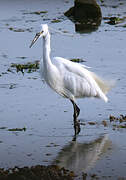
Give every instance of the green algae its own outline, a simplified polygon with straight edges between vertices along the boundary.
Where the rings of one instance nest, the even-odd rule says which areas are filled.
[[[22,127],[24,128],[13,128],[7,130],[9,131],[26,131],[26,127]]]
[[[24,75],[24,71],[25,72],[29,73],[37,71],[39,68],[39,61],[36,61],[32,63],[30,62],[23,64],[19,64],[13,63],[11,64],[11,68],[15,68],[16,70],[16,72],[22,72]]]
[[[74,59],[70,59],[70,61],[79,63],[82,62],[86,62],[82,59],[78,58],[72,58]]]
[[[62,21],[59,19],[54,19],[50,22],[53,23],[58,23]]]
[[[23,14],[25,15],[30,14],[39,15],[48,13],[48,11],[36,11],[32,12],[24,12]]]

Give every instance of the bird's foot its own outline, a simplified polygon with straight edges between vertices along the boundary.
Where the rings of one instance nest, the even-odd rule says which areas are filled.
[[[76,135],[74,135],[72,141],[76,141],[76,137],[77,139]]]

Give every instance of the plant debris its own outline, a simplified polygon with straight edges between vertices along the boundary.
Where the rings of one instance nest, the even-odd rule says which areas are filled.
[[[28,57],[22,56],[18,57],[15,58],[22,59],[26,59]]]
[[[24,31],[32,32],[32,28],[28,28],[24,29],[18,28],[9,27],[8,29],[14,32],[26,32]]]
[[[120,124],[119,125],[117,124],[113,124],[113,129],[114,131],[117,127],[117,129],[126,128],[126,124],[122,124],[124,125]]]
[[[24,128],[16,128],[8,129],[8,131],[26,131],[26,127],[22,127]]]
[[[126,17],[121,18],[119,17],[105,17],[102,19],[107,20],[109,21],[105,22],[110,25],[114,25],[124,22],[126,19]]]
[[[116,116],[110,115],[109,118],[110,122],[114,122],[113,126],[113,130],[115,130],[115,128],[119,128],[117,129],[122,128],[126,128],[126,116],[121,114],[119,117],[114,117]],[[116,123],[116,124],[115,125],[115,123]]]
[[[70,59],[70,61],[79,63],[82,62],[87,62],[85,60],[78,58],[72,58],[74,59]]]
[[[49,11],[35,11],[33,12],[26,12],[22,13],[25,15],[26,14],[32,14],[39,15],[47,13]]]
[[[39,61],[35,61],[34,63],[29,62],[24,64],[19,64],[13,63],[11,64],[11,68],[16,68],[17,73],[18,72],[22,72],[24,75],[24,71],[25,72],[29,73],[37,71],[38,68],[39,70]]]
[[[118,125],[117,128],[126,128],[126,124],[122,125]]]
[[[50,22],[53,23],[58,23],[62,21],[59,19],[54,19]]]
[[[120,123],[125,122],[126,122],[126,116],[121,114],[120,117],[116,117],[112,115],[109,116],[109,118],[110,122],[115,121],[119,121]]]

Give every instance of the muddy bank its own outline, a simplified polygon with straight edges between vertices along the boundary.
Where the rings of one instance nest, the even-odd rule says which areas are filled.
[[[32,180],[50,180],[73,180],[74,176],[75,177],[74,173],[63,168],[59,168],[59,167],[54,165],[48,166],[42,166],[38,165],[30,168],[27,167],[21,168],[16,167],[12,169],[6,170],[0,169],[0,180]]]
[[[0,180],[35,180],[80,180],[88,180],[93,179],[91,180],[104,179],[113,179],[113,177],[111,176],[100,176],[95,173],[86,173],[82,172],[82,174],[78,176],[72,171],[70,171],[64,168],[65,167],[61,168],[59,166],[53,165],[48,166],[36,165],[37,166],[28,167],[24,167],[22,168],[16,167],[12,169],[4,170],[5,169],[0,169]],[[117,180],[123,180],[126,178],[124,177],[117,177]]]

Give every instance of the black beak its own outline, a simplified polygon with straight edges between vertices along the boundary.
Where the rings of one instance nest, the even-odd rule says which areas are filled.
[[[30,49],[37,40],[42,33],[43,32],[39,32],[38,34],[37,32],[30,46],[29,45]]]

